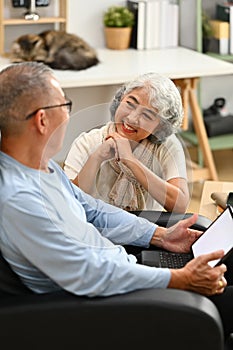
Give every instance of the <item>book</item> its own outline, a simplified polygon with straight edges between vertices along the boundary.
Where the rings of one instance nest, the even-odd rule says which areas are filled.
[[[229,54],[229,47],[230,31],[229,22],[225,21],[217,20],[210,20],[210,23],[213,30],[213,37],[211,40],[209,49],[212,51],[222,55],[226,55]]]
[[[130,10],[134,13],[135,19],[135,23],[132,29],[132,33],[131,38],[130,47],[140,50],[141,50],[145,48],[145,33],[146,7],[146,3],[145,1],[133,0],[127,0],[127,5],[129,9]]]
[[[160,42],[159,43],[160,29],[160,4],[159,0],[150,0],[146,2],[146,12],[145,16],[146,18],[145,39],[145,49],[152,49],[159,48]]]
[[[169,24],[168,17],[168,12],[169,12],[168,8],[169,4],[169,0],[160,0],[160,39],[160,48],[166,48],[168,45],[168,22]]]
[[[230,20],[230,8],[228,7],[232,6],[232,3],[224,2],[222,3],[220,3],[216,4],[216,19],[219,20],[227,22],[231,21]]]
[[[229,39],[230,34],[229,27],[229,22],[227,21],[215,20],[211,20],[209,21],[210,23],[214,33],[213,34],[214,38],[219,39],[224,38]]]
[[[208,51],[211,52],[216,53],[222,55],[228,55],[229,53],[229,39],[221,38],[222,39],[211,38],[211,42],[210,40]]]
[[[130,43],[130,47],[135,48],[136,50],[137,46],[137,30],[138,30],[137,26],[138,8],[138,4],[132,1],[127,0],[127,6],[128,8],[134,15],[135,22],[132,28],[132,31]]]
[[[150,49],[172,47],[178,46],[179,34],[179,5],[170,0],[127,0],[128,8],[135,14],[135,24],[133,28],[130,47],[138,49]]]
[[[145,49],[145,21],[146,7],[146,3],[141,1],[139,1],[138,6],[138,23],[137,42],[137,49],[139,49],[140,50]]]
[[[166,47],[176,47],[178,46],[179,36],[179,5],[176,3],[169,2],[167,10],[167,27],[166,29],[167,33],[167,37],[166,44],[165,42]]]
[[[216,19],[219,20],[227,22],[229,22],[229,28],[230,32],[229,37],[229,53],[232,54],[233,54],[233,3],[227,2],[223,2],[225,3],[220,3],[216,4]]]

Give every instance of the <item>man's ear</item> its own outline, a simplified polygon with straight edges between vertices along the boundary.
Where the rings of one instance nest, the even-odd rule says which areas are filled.
[[[41,134],[45,134],[47,131],[48,125],[48,121],[45,110],[41,109],[36,113],[36,114],[34,118],[36,126],[38,130]]]

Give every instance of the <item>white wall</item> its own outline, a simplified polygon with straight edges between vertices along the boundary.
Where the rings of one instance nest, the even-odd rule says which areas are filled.
[[[230,76],[220,77],[221,76],[215,77],[202,78],[201,89],[201,95],[202,107],[205,108],[209,107],[213,102],[216,97],[222,97],[226,99],[226,110],[227,110],[229,114],[233,114],[233,75],[228,75]]]
[[[74,33],[86,40],[88,43],[96,48],[101,48],[105,46],[103,27],[103,15],[107,8],[114,5],[125,5],[127,1],[111,0],[68,0],[68,25],[67,30],[72,33]]]

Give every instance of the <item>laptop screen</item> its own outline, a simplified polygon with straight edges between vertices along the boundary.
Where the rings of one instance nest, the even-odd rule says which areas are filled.
[[[192,250],[194,257],[196,257],[202,254],[206,254],[218,250],[223,249],[226,255],[229,250],[233,247],[233,216],[232,207],[228,206],[207,229],[193,244],[192,246]],[[211,266],[215,266],[219,260],[215,260],[208,263]]]

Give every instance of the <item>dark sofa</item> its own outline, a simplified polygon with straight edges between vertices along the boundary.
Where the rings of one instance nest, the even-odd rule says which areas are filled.
[[[141,290],[126,294],[102,298],[77,297],[65,292],[41,295],[34,294],[27,289],[9,267],[6,261],[0,256],[0,340],[1,348],[5,350],[22,349],[43,350],[52,349],[81,349],[85,350],[92,349],[129,349],[142,350],[150,347],[154,349],[205,350],[224,350],[224,343],[222,325],[218,311],[213,303],[205,297],[194,293],[173,289]],[[152,213],[148,213],[150,220],[160,221]],[[145,213],[138,212],[137,215],[145,216]],[[174,221],[181,216],[169,218]]]

